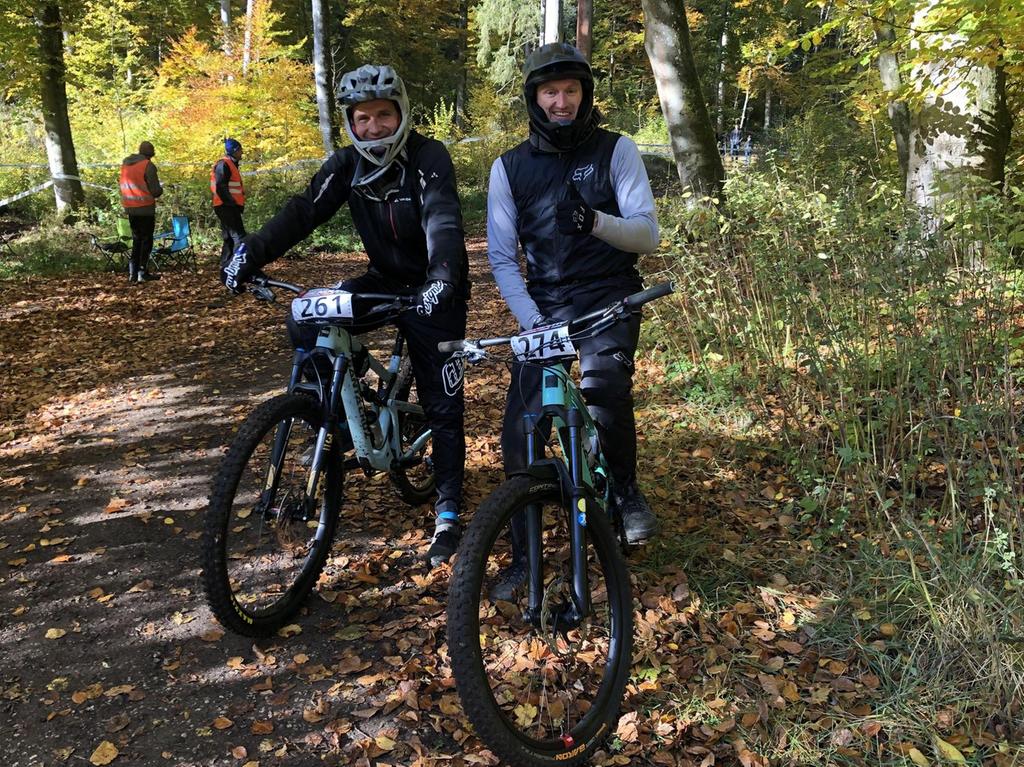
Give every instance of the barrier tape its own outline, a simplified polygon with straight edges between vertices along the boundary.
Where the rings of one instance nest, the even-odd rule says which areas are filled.
[[[48,180],[42,184],[30,189],[14,195],[10,197],[0,200],[0,208],[1,208],[11,203],[41,191],[53,185],[53,180]]]

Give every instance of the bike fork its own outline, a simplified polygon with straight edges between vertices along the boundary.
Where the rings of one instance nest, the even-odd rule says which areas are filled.
[[[338,427],[338,416],[342,384],[348,363],[348,357],[339,354],[334,360],[332,377],[327,402],[324,403],[324,417],[318,433],[314,451],[313,458],[308,477],[304,504],[307,515],[311,515],[315,510],[315,493],[323,468],[323,461],[332,437]]]

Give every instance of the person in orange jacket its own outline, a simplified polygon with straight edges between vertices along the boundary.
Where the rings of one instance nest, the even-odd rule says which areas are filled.
[[[244,185],[238,168],[242,155],[242,146],[239,141],[229,137],[225,142],[225,156],[215,164],[211,171],[210,185],[215,213],[220,221],[222,233],[222,244],[221,267],[225,266],[231,259],[236,248],[246,234],[242,218],[245,202]]]
[[[130,155],[122,161],[119,183],[121,201],[129,220],[133,237],[132,249],[129,264],[129,282],[139,283],[159,278],[147,272],[148,261],[153,248],[155,224],[155,201],[162,195],[163,189],[159,180],[156,166],[151,162],[156,153],[153,144],[148,141],[142,141],[136,154]]]

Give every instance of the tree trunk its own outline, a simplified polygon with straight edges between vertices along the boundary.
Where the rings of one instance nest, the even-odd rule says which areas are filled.
[[[771,128],[772,112],[772,107],[773,87],[771,79],[766,79],[765,92],[765,101],[763,127],[763,132],[767,132]]]
[[[874,29],[880,52],[877,64],[883,88],[889,93],[894,95],[900,92],[902,84],[897,54],[894,48],[896,34],[889,20],[874,22]],[[897,155],[903,181],[906,183],[908,171],[909,157],[910,117],[909,109],[905,101],[894,99],[888,102],[887,110],[896,145]]]
[[[724,130],[725,122],[725,78],[728,42],[729,42],[729,12],[731,8],[731,0],[727,0],[723,12],[723,26],[720,40],[716,96],[716,133],[721,136]]]
[[[930,86],[919,110],[911,115],[906,195],[919,208],[926,231],[933,232],[941,225],[944,204],[951,195],[951,190],[964,186],[955,177],[957,173],[971,173],[987,180],[1002,190],[1012,119],[1007,108],[1005,75],[1001,64],[989,66],[966,60],[928,61],[915,67],[912,77],[916,86]],[[914,27],[919,29],[927,27],[927,7],[915,14]],[[955,40],[942,40],[948,50]]]
[[[576,46],[588,61],[590,60],[592,49],[593,0],[578,0],[577,13]]]
[[[743,130],[745,123],[745,119],[749,102],[750,90],[749,82],[748,84],[745,93],[743,105],[739,121],[739,126],[741,131]]]
[[[232,52],[231,41],[231,15],[230,0],[220,0],[220,15],[222,27],[223,39],[222,47],[223,51],[226,56],[231,56]]]
[[[543,25],[542,34],[541,45],[553,42],[557,42],[561,40],[561,13],[560,0],[542,0]]]
[[[325,154],[330,154],[334,152],[337,135],[334,125],[334,100],[331,90],[331,76],[327,53],[330,49],[329,26],[329,5],[322,0],[311,0],[311,8],[313,32],[313,54],[316,96],[318,111],[318,123]]]
[[[48,2],[35,8],[35,22],[38,29],[42,65],[40,75],[41,98],[45,135],[45,141],[51,177],[54,181],[55,200],[58,212],[77,209],[84,200],[83,188],[78,176],[78,168],[69,118],[66,91],[62,23],[59,5],[55,2]]]
[[[254,6],[254,0],[247,0],[245,26],[243,48],[242,75],[246,75],[251,61],[251,53],[252,33]]]
[[[457,52],[454,63],[458,73],[456,83],[454,125],[461,129],[465,127],[468,101],[468,68],[466,64],[468,40],[468,23],[469,5],[468,0],[460,0],[459,4]]]
[[[667,124],[678,173],[683,186],[692,190],[696,203],[709,196],[721,199],[724,171],[693,58],[684,3],[678,0],[642,0],[645,23],[645,47],[655,79],[663,113]]]

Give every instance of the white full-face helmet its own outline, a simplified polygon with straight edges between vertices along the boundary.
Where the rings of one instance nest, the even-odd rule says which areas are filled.
[[[365,65],[342,75],[335,94],[344,111],[344,127],[352,143],[361,156],[374,165],[385,168],[400,154],[408,138],[410,127],[410,113],[408,97],[403,81],[390,65]],[[359,104],[378,99],[387,99],[395,102],[400,114],[400,124],[393,135],[375,140],[361,140],[354,133],[351,123],[352,109]]]

